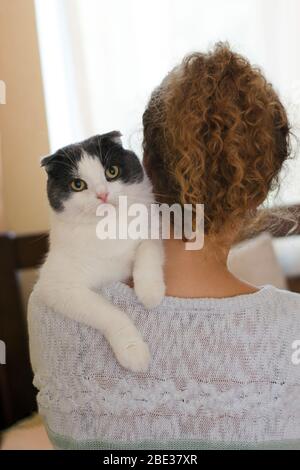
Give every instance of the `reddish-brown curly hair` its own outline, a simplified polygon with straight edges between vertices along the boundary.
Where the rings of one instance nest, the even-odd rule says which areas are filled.
[[[220,43],[209,53],[195,53],[186,57],[180,65],[171,71],[152,95],[143,116],[144,134],[144,165],[152,182],[158,202],[176,203],[205,204],[205,234],[218,234],[227,225],[242,220],[265,200],[270,190],[277,186],[279,173],[283,163],[290,155],[290,129],[286,111],[271,84],[267,82],[260,70],[254,67],[242,56],[233,52],[227,44]]]

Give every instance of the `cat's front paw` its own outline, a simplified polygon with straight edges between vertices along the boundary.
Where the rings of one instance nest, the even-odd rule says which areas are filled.
[[[125,368],[130,370],[134,372],[146,372],[149,366],[150,360],[150,354],[149,349],[147,344],[141,340],[134,343],[127,344],[124,348],[115,351],[116,356],[120,364]]]
[[[127,336],[125,331],[123,331],[109,339],[110,344],[117,359],[120,364],[125,368],[134,372],[146,372],[149,367],[151,357],[149,349],[147,344],[143,340],[140,335],[136,335],[129,337]]]
[[[161,302],[165,294],[165,285],[163,280],[140,279],[139,281],[135,280],[134,288],[137,296],[139,300],[147,309],[151,309],[157,307]]]

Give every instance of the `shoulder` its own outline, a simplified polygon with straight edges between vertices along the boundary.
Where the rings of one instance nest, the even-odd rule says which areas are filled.
[[[267,293],[265,300],[260,307],[260,314],[266,321],[271,323],[274,331],[277,331],[280,338],[287,338],[292,342],[292,338],[296,337],[300,339],[300,294],[276,288],[272,286],[268,286],[266,291]]]
[[[274,301],[280,326],[277,337],[275,341],[279,344],[282,351],[283,362],[281,363],[286,379],[286,384],[296,384],[300,385],[300,294],[274,288]],[[297,399],[299,403],[299,389],[294,387],[297,392]]]
[[[285,314],[289,315],[294,315],[298,316],[300,322],[300,294],[292,292],[271,287],[271,297],[277,309],[281,309]]]
[[[203,298],[193,299],[173,297],[165,297],[162,304],[175,308],[179,303],[181,308],[186,309],[199,307],[201,310],[206,307],[210,309],[214,307],[218,310],[222,308],[224,312],[239,309],[239,308],[250,309],[257,307],[266,308],[271,308],[271,311],[278,311],[282,310],[287,313],[299,313],[300,318],[300,294],[294,293],[289,291],[276,288],[270,285],[264,286],[256,293],[221,299],[217,298]],[[134,306],[138,301],[133,288],[121,282],[115,282],[102,287],[101,292],[110,300],[116,303],[127,303]]]

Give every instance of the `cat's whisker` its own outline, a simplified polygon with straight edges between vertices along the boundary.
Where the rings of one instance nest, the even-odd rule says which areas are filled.
[[[135,202],[139,203],[148,202],[148,203],[153,202],[153,199],[150,195],[148,198],[144,198],[139,196],[130,196],[121,192],[115,192],[114,195],[119,197],[121,196],[125,197],[129,200],[135,201]]]
[[[72,148],[71,152],[72,151],[71,155],[69,155],[70,158],[74,165],[76,166],[76,155],[73,148]]]
[[[76,155],[75,155],[73,147],[70,147],[71,154],[66,151],[67,150],[62,149],[62,151],[63,153],[71,164],[72,167],[76,166]]]
[[[73,170],[73,167],[71,165],[64,161],[57,160],[55,163],[56,164],[61,165],[71,170]]]
[[[61,149],[62,154],[65,156],[70,163],[69,162],[69,167],[73,169],[76,164],[75,160],[72,159],[69,153],[65,152],[67,151],[63,149]]]
[[[135,196],[131,196],[121,192],[114,192],[114,195],[117,196],[123,196],[130,200],[136,201],[137,203],[150,202],[156,203],[156,201],[149,195],[150,196],[146,198],[144,197],[139,196],[141,195]]]
[[[108,167],[109,160],[112,152],[112,149],[109,149],[106,153],[104,157],[104,161]]]
[[[101,161],[103,161],[102,149],[101,142],[102,139],[101,136],[98,136],[97,140],[98,142],[100,157]]]

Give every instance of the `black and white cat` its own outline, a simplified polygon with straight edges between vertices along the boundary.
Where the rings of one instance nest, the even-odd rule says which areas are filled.
[[[52,155],[43,158],[41,163],[48,173],[47,190],[51,211],[50,250],[30,299],[29,306],[37,297],[54,310],[70,318],[100,330],[110,344],[120,365],[133,371],[146,371],[150,358],[148,347],[127,314],[113,305],[96,291],[103,284],[113,281],[123,281],[133,276],[135,292],[140,300],[148,309],[158,305],[163,298],[165,289],[163,277],[163,250],[160,240],[135,240],[131,239],[101,240],[96,236],[96,226],[99,219],[95,214],[99,204],[108,203],[114,205],[118,211],[119,196],[128,196],[128,204],[140,202],[151,204],[154,200],[150,183],[137,156],[133,152],[123,149],[119,132],[114,132],[92,137],[80,143],[64,147]]]

